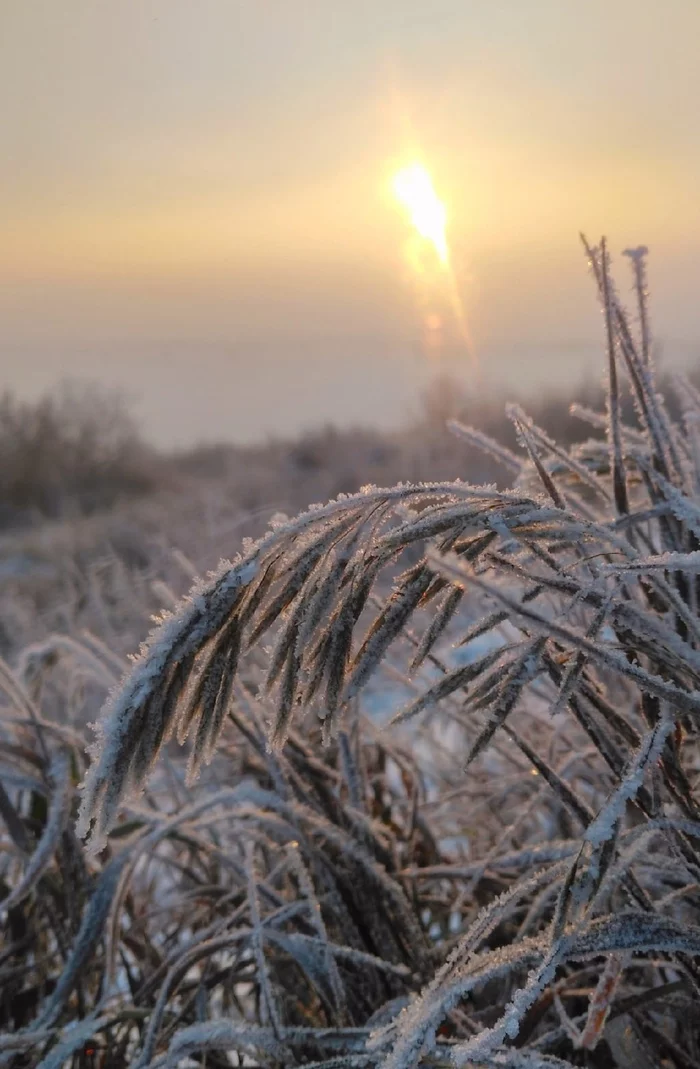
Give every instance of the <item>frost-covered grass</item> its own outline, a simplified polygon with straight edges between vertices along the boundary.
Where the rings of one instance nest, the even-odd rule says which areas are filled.
[[[453,429],[513,471],[512,489],[435,481],[365,489],[276,522],[177,602],[189,559],[163,543],[153,574],[120,573],[112,558],[90,578],[80,610],[89,627],[35,641],[2,670],[4,746],[0,758],[5,943],[0,960],[0,1066],[89,1066],[86,1046],[99,1049],[103,1066],[383,1066],[595,1067],[699,1066],[700,964],[700,619],[700,396],[688,382],[678,384],[679,419],[672,419],[657,389],[651,355],[643,250],[630,251],[637,305],[634,320],[617,300],[604,245],[586,249],[604,309],[608,389],[605,411],[584,413],[599,434],[571,450],[558,444],[515,405],[508,410],[521,447],[514,452],[461,424]],[[106,633],[136,627],[154,598],[170,606],[121,681],[124,648]],[[107,698],[89,750],[84,749],[83,713]],[[637,413],[630,425],[621,419],[627,390]]]

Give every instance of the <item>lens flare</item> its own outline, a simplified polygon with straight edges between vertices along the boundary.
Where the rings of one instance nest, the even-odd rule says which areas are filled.
[[[431,177],[426,168],[417,162],[400,170],[394,177],[392,185],[394,194],[399,202],[405,209],[413,226],[420,236],[430,242],[434,248],[440,262],[444,266],[448,265],[449,255],[446,237],[446,208],[436,194]]]
[[[408,258],[423,289],[431,287],[439,292],[451,310],[452,318],[462,344],[470,359],[473,369],[479,371],[456,274],[447,240],[447,212],[445,206],[436,193],[430,173],[421,162],[413,162],[395,173],[392,180],[392,191],[397,201],[405,211],[417,237],[435,252],[439,271],[432,270],[422,254],[417,241],[408,243]],[[444,351],[445,337],[443,318],[439,317],[439,329],[433,327],[430,313],[424,321],[426,346],[431,354],[437,357]]]

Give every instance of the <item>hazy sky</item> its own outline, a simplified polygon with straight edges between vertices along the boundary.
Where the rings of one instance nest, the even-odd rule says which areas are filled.
[[[576,235],[607,233],[613,252],[643,241],[650,246],[655,330],[670,360],[700,355],[700,63],[699,0],[216,0],[0,0],[0,384],[30,396],[69,376],[128,388],[151,436],[164,444],[222,437],[248,439],[324,422],[400,421],[439,362],[439,333],[425,327],[442,319],[445,338],[453,334],[448,300],[434,269],[421,275],[407,255],[408,225],[388,192],[396,168],[420,155],[447,205],[453,267],[480,370],[478,379],[467,355],[444,343],[468,384],[540,388],[596,372],[600,319]],[[619,261],[621,288],[629,283]]]

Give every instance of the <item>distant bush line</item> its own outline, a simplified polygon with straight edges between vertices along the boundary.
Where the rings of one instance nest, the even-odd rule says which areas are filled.
[[[0,530],[30,526],[48,520],[71,519],[109,510],[123,501],[190,486],[192,480],[223,480],[244,514],[269,505],[298,512],[312,501],[355,491],[367,483],[389,485],[401,479],[416,481],[453,477],[457,471],[463,479],[510,484],[507,469],[450,435],[445,422],[451,418],[459,419],[510,448],[516,446],[513,426],[504,413],[504,402],[519,397],[471,395],[466,385],[447,375],[437,375],[421,398],[418,412],[403,430],[392,432],[369,428],[339,429],[329,424],[303,433],[293,440],[276,439],[250,446],[224,442],[200,445],[166,455],[149,445],[123,396],[88,385],[67,385],[34,401],[21,400],[10,391],[0,394]],[[569,408],[555,392],[526,400],[535,421],[565,446],[597,431],[570,417]],[[588,381],[575,390],[575,407],[601,409],[604,387]],[[670,409],[675,409],[667,375],[659,384]],[[632,398],[622,399],[624,417],[632,418]],[[700,369],[691,378],[700,380]]]

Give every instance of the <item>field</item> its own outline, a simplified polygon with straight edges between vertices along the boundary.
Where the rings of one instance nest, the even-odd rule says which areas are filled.
[[[78,465],[96,428],[64,400],[31,412],[7,397],[2,415],[5,467],[0,616],[0,1065],[15,1069],[277,1066],[487,1067],[620,1069],[700,1066],[697,1018],[700,1011],[700,623],[700,395],[692,383],[657,385],[648,333],[643,255],[632,260],[639,304],[631,315],[617,299],[604,244],[587,250],[604,311],[607,393],[591,390],[574,415],[553,399],[528,415],[518,406],[471,406],[445,382],[435,384],[416,424],[401,433],[326,430],[253,448],[209,447],[163,458],[138,441],[120,409],[95,471]]]

